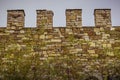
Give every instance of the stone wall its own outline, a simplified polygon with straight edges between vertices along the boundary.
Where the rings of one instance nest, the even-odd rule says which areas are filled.
[[[88,72],[92,71],[93,73],[98,72],[101,68],[101,64],[103,68],[104,67],[108,64],[118,60],[119,61],[115,55],[115,51],[116,51],[120,52],[120,27],[118,26],[112,26],[111,21],[111,16],[110,9],[97,9],[94,11],[95,21],[95,26],[86,26],[88,27],[82,26],[82,18],[81,13],[82,15],[82,10],[80,9],[67,9],[66,12],[66,27],[53,27],[53,12],[48,10],[37,10],[37,27],[33,28],[28,28],[24,27],[24,18],[25,14],[23,10],[8,10],[8,14],[7,27],[1,27],[0,30],[0,53],[5,53],[14,44],[16,44],[20,47],[19,51],[23,51],[27,48],[25,47],[30,47],[30,50],[35,53],[39,53],[41,55],[40,60],[42,61],[46,60],[50,60],[56,58],[59,60],[65,59],[68,55],[71,60],[74,59],[73,61],[76,61],[76,64],[80,64],[82,70],[77,70],[80,72]],[[76,65],[72,65],[73,68]],[[71,58],[74,57],[76,58]]]

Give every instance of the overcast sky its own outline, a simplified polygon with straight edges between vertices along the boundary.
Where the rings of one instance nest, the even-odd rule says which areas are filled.
[[[45,9],[52,10],[54,12],[53,23],[55,27],[58,26],[65,26],[66,24],[65,10],[68,9],[82,9],[83,13],[82,14],[82,23],[85,27],[86,25],[93,26],[94,24],[94,14],[93,16],[94,9],[99,8],[110,8],[112,13],[112,25],[120,25],[120,0],[0,0],[0,26],[3,27],[1,26],[6,26],[7,22],[7,10],[16,9],[24,9],[25,11],[26,16],[25,17],[25,26],[28,27],[35,27],[36,25],[36,10],[39,9]]]

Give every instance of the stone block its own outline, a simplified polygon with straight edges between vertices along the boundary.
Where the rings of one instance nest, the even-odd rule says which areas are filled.
[[[17,37],[21,37],[21,38],[25,36],[23,35],[17,35]]]
[[[39,35],[35,34],[37,35],[34,35],[34,38],[37,39],[39,38]]]
[[[40,39],[45,39],[45,35],[40,35]]]
[[[12,26],[11,29],[15,30],[17,28],[14,26]]]
[[[61,42],[61,39],[51,39],[51,42]]]
[[[14,33],[15,31],[14,30],[10,30],[9,33]]]
[[[94,53],[95,54],[90,54],[90,56],[95,57],[97,58],[98,56],[98,54]]]
[[[114,31],[116,29],[112,27],[111,28],[110,30]]]
[[[106,54],[111,57],[114,57],[115,56],[113,52],[107,52]]]
[[[48,55],[48,56],[52,57],[56,57],[61,55],[56,53],[55,54],[51,53],[49,54]]]
[[[113,46],[111,44],[107,44],[107,47],[110,48]]]
[[[107,48],[107,44],[102,44],[103,48]]]
[[[39,59],[43,61],[47,60],[48,59],[44,57],[42,58]]]
[[[24,30],[20,30],[20,33],[25,33],[25,31]]]
[[[90,42],[90,47],[95,47],[95,42]]]
[[[83,50],[81,49],[75,49],[76,52],[81,52]]]
[[[88,50],[88,53],[95,53],[95,50]]]
[[[94,28],[94,32],[100,32],[100,28]]]

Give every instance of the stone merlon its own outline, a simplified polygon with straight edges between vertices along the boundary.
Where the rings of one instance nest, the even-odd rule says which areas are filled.
[[[46,28],[52,28],[53,26],[53,15],[54,15],[52,11],[50,10],[37,10],[37,27],[39,28],[44,26]]]
[[[112,26],[111,21],[111,9],[96,9],[94,10],[95,22],[95,26],[98,27],[100,26],[101,28],[101,26],[106,27],[111,27]]]
[[[25,14],[24,10],[8,10],[7,13],[7,28],[10,29],[22,29],[24,26],[25,18]]]

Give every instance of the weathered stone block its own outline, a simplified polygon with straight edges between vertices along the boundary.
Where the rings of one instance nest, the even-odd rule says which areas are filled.
[[[20,30],[20,33],[25,33],[25,31],[24,30]]]
[[[107,52],[106,54],[111,57],[114,57],[116,55],[112,52]]]
[[[89,54],[90,53],[95,53],[95,50],[87,50]]]
[[[40,35],[40,39],[45,39],[45,35]]]
[[[95,43],[94,42],[90,42],[90,47],[95,47]]]
[[[61,42],[61,39],[51,39],[51,42]]]

